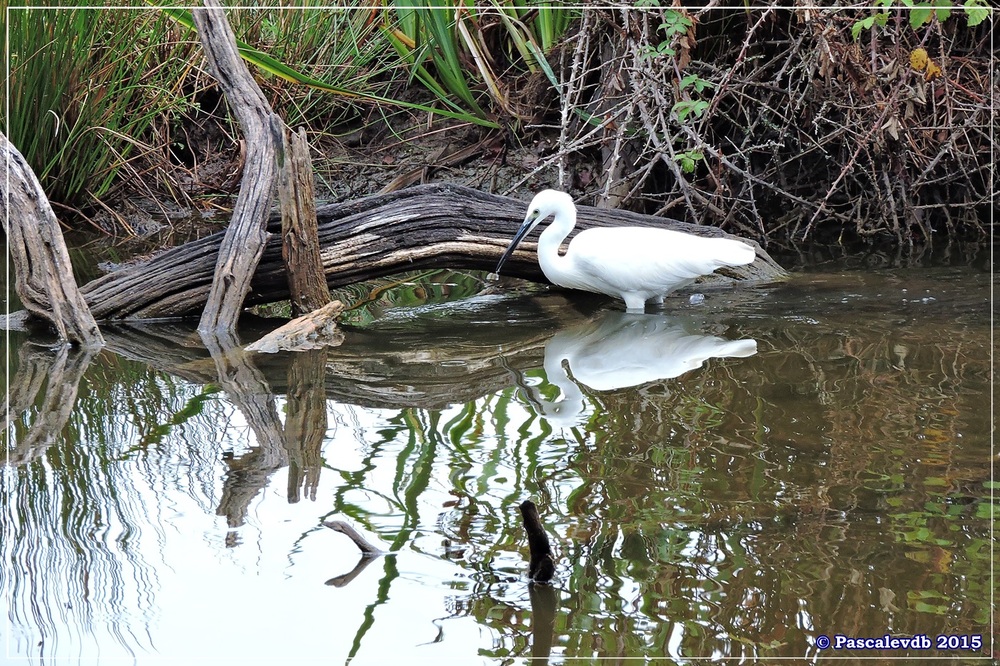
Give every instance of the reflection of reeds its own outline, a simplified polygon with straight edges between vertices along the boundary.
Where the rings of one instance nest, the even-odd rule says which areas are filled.
[[[31,396],[6,432],[17,438],[12,451],[24,453],[8,460],[15,467],[2,489],[3,524],[13,529],[0,545],[4,559],[18,573],[15,580],[6,579],[4,597],[10,601],[10,623],[33,643],[41,637],[47,654],[59,654],[70,636],[77,655],[94,653],[132,655],[149,648],[148,633],[158,589],[156,544],[163,541],[161,505],[150,501],[164,476],[141,463],[122,464],[121,453],[177,399],[169,379],[159,382],[146,368],[103,355],[94,363],[74,351],[64,350],[25,355],[16,367],[15,384],[30,377],[32,368],[48,359],[46,395]]]
[[[532,618],[524,588],[526,552],[515,508],[530,494],[545,516],[559,561],[554,650],[568,656],[663,655],[668,638],[685,655],[725,654],[750,658],[807,653],[814,632],[889,625],[899,633],[933,632],[944,627],[981,632],[995,590],[988,589],[990,519],[984,515],[988,423],[981,403],[988,384],[986,328],[972,323],[898,327],[889,316],[858,329],[856,320],[739,319],[728,338],[755,337],[760,352],[751,358],[712,360],[692,373],[626,390],[580,392],[589,403],[585,422],[554,428],[521,392],[530,387],[549,400],[556,396],[541,371],[543,347],[553,332],[586,316],[547,296],[532,303],[533,326],[517,327],[502,313],[500,339],[477,311],[467,320],[455,309],[399,326],[349,331],[350,343],[292,375],[288,356],[255,357],[263,387],[288,395],[284,434],[293,438],[288,458],[299,466],[293,489],[310,497],[320,476],[330,489],[328,517],[348,519],[398,551],[455,563],[453,613],[473,616],[498,637],[485,652],[498,657],[526,656]],[[161,338],[109,330],[109,347],[169,370],[168,374],[105,352],[86,373],[77,407],[48,450],[15,470],[20,514],[8,509],[3,519],[41,531],[40,525],[67,525],[52,556],[19,539],[3,542],[4,555],[39,572],[55,558],[48,596],[61,584],[79,593],[75,554],[81,551],[92,581],[136,577],[148,598],[156,594],[155,561],[144,540],[163,539],[163,496],[182,499],[208,515],[215,511],[219,471],[227,464],[234,484],[242,467],[259,474],[270,463],[253,454],[249,428],[236,428],[237,412],[212,385],[219,373],[202,348],[186,347],[183,330],[160,328]],[[352,655],[378,632],[376,608],[390,602],[399,571],[391,557],[367,570],[383,569],[376,594],[356,625]],[[336,427],[321,453],[319,420],[293,424],[302,409],[322,406]],[[446,372],[439,363],[465,355],[474,372]],[[373,413],[374,427],[350,426],[352,411]],[[341,464],[341,447],[356,447],[358,462]],[[13,430],[22,433],[39,409],[31,406]],[[26,602],[19,596],[15,613],[26,614]],[[101,546],[81,535],[102,533]],[[372,409],[373,386],[382,400]]]
[[[798,609],[809,607],[823,627],[905,623],[911,632],[932,631],[926,614],[946,614],[967,631],[982,630],[992,593],[985,585],[990,521],[974,520],[989,475],[983,422],[975,417],[987,386],[983,329],[962,329],[943,342],[939,330],[874,333],[864,338],[793,324],[778,332],[741,330],[775,352],[734,363],[719,363],[692,377],[631,391],[589,394],[597,409],[588,424],[574,430],[568,470],[551,470],[536,492],[561,499],[545,510],[563,516],[556,520],[574,602],[564,605],[564,654],[581,656],[654,655],[671,632],[684,631],[684,654],[703,655],[722,648],[729,655],[792,654],[808,648],[807,635],[795,628]],[[528,623],[524,612],[511,608],[504,616],[490,609],[498,590],[485,585],[469,612],[497,628]],[[475,536],[477,509],[449,522],[452,532]],[[509,520],[494,540],[495,553],[521,548],[507,536],[514,527]],[[608,600],[620,597],[622,605],[642,611],[622,618]],[[520,643],[511,639],[495,655],[518,653]],[[704,626],[704,632],[670,627],[689,622]],[[867,562],[867,570],[852,570],[846,562]],[[522,426],[523,442],[538,429]],[[929,424],[947,435],[930,437]],[[519,456],[520,467],[537,462]],[[487,477],[472,486],[491,487]]]

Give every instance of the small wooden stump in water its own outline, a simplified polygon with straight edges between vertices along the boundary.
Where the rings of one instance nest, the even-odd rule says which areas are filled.
[[[303,315],[318,309],[332,300],[323,270],[318,234],[313,173],[304,127],[292,134],[286,127],[283,131],[283,152],[280,156],[279,185],[279,196],[282,220],[282,256],[288,275],[291,307],[294,315]]]
[[[345,309],[341,301],[332,301],[326,305],[310,313],[292,320],[246,347],[247,352],[274,353],[280,351],[303,351],[327,347],[338,346],[344,341],[344,336],[337,326],[337,316]]]
[[[536,506],[529,500],[525,500],[519,507],[526,532],[528,537],[530,557],[528,574],[533,582],[542,583],[549,583],[554,575],[555,569],[555,562],[549,542],[548,537],[540,520]]]

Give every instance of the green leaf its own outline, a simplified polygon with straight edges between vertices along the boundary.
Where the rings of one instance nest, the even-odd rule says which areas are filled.
[[[931,20],[932,10],[930,7],[919,7],[911,10],[909,17],[909,21],[912,28],[916,29],[927,23]]]
[[[676,154],[674,158],[680,165],[682,169],[685,173],[692,173],[696,170],[696,162],[704,159],[703,152],[693,150]]]
[[[990,520],[994,518],[994,513],[993,504],[986,502],[977,505],[976,510],[976,518]]]
[[[964,4],[964,10],[967,16],[967,22],[970,27],[974,27],[988,18],[990,11],[984,0],[967,0]]]
[[[689,115],[693,113],[695,109],[695,102],[691,100],[683,100],[676,103],[673,108],[672,111],[677,115],[678,121],[683,123]]]
[[[912,590],[907,592],[907,596],[909,600],[924,599],[936,599],[947,600],[949,597],[940,591],[931,589],[926,589],[924,590]]]
[[[871,16],[854,23],[851,29],[853,38],[857,40],[862,30],[872,28],[875,21],[875,16]]]
[[[657,47],[657,52],[662,55],[671,56],[675,55],[676,51],[672,48],[670,42],[661,42]]]
[[[949,610],[949,607],[941,605],[934,605],[923,602],[916,602],[913,607],[915,611],[942,615],[947,614]]]
[[[942,505],[937,503],[931,502],[925,502],[924,508],[927,513],[934,514],[944,514],[945,510]]]

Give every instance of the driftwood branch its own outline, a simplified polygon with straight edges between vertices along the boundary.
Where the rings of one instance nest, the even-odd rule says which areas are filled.
[[[79,343],[84,348],[99,348],[105,344],[95,320],[75,281],[69,256],[56,217],[37,179],[24,158],[4,135],[0,133],[0,152],[6,168],[6,178],[0,178],[0,212],[14,265],[16,292],[29,312],[52,323],[61,341]]]
[[[383,552],[369,542],[349,524],[343,521],[323,521],[323,525],[335,531],[343,533],[350,538],[361,551],[363,556],[370,558],[380,556]]]
[[[246,155],[241,186],[230,223],[217,254],[213,281],[202,312],[199,330],[220,332],[233,330],[240,315],[251,280],[268,239],[266,227],[277,176],[275,127],[280,141],[281,122],[273,113],[265,97],[239,56],[234,35],[217,0],[205,0],[206,9],[196,9],[192,12],[209,65],[242,129],[246,147]]]
[[[259,340],[246,347],[246,351],[253,352],[274,353],[280,351],[302,351],[318,349],[328,346],[338,346],[343,342],[344,336],[337,326],[337,317],[345,309],[341,301],[332,301],[308,314],[292,320],[271,332]]]
[[[322,263],[328,286],[337,287],[409,270],[433,268],[461,268],[491,271],[523,219],[527,203],[452,184],[431,184],[321,207],[317,210]],[[196,316],[205,306],[223,236],[216,234],[170,249],[145,262],[116,271],[82,286],[82,292],[98,320]],[[270,237],[252,282],[245,305],[289,299],[288,283],[282,259],[280,238]],[[717,229],[650,216],[580,206],[577,227],[583,229],[597,226],[648,225],[711,236],[729,236]],[[743,281],[771,282],[785,278],[785,272],[758,246],[758,259],[751,265],[726,269],[725,275],[710,276],[707,283],[723,284]],[[504,266],[504,275],[546,282],[537,263],[533,233]],[[268,228],[277,235],[279,223],[275,216]]]

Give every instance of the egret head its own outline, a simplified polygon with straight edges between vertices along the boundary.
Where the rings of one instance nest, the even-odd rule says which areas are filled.
[[[524,221],[499,261],[495,272],[499,273],[501,267],[511,255],[521,241],[530,233],[532,229],[549,216],[574,214],[571,220],[575,221],[575,207],[571,197],[567,194],[558,190],[546,189],[535,195],[528,207],[528,211]]]

